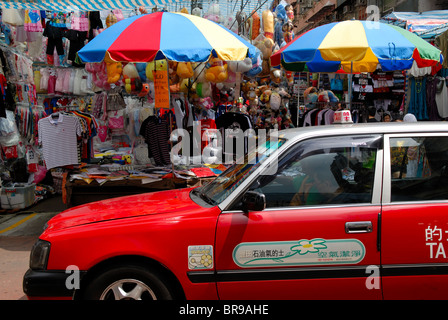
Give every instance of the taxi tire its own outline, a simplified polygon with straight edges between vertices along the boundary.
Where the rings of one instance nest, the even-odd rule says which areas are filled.
[[[170,291],[163,276],[145,267],[137,265],[130,265],[128,266],[119,266],[108,270],[101,274],[90,282],[87,286],[84,292],[83,297],[84,300],[99,300],[104,291],[115,282],[126,279],[134,279],[143,283],[152,290],[157,300],[172,300],[173,296]]]

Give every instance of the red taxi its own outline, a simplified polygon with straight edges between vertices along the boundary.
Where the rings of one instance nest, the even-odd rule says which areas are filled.
[[[24,291],[29,299],[65,298],[70,299],[315,299],[448,299],[448,271],[448,124],[432,122],[428,123],[387,123],[319,126],[280,131],[278,137],[269,139],[241,163],[236,163],[210,183],[201,187],[129,196],[91,203],[69,209],[52,218],[32,250],[29,269],[23,278]]]

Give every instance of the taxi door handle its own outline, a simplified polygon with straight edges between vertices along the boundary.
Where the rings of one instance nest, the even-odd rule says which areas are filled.
[[[347,233],[369,233],[373,231],[372,222],[370,221],[358,221],[356,222],[346,222],[345,227],[346,234]]]

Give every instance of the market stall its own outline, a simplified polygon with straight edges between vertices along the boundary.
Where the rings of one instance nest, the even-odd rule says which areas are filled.
[[[222,26],[212,28],[207,39],[214,47],[200,59],[183,59],[166,55],[167,60],[152,62],[156,58],[146,51],[143,55],[147,58],[128,61],[115,61],[109,54],[98,63],[82,61],[82,49],[126,19],[120,9],[98,12],[87,6],[70,12],[54,3],[41,1],[30,7],[11,6],[11,2],[1,2],[4,9],[2,31],[5,36],[2,42],[4,89],[2,128],[8,128],[8,139],[2,139],[2,179],[4,184],[22,182],[36,185],[49,184],[48,192],[62,193],[67,205],[79,204],[72,196],[89,201],[78,187],[90,187],[88,193],[118,196],[109,187],[123,188],[125,194],[145,191],[149,189],[158,190],[197,185],[225,170],[228,164],[220,165],[216,156],[223,148],[210,140],[201,139],[204,135],[213,140],[213,129],[223,131],[237,123],[247,130],[271,115],[269,101],[263,101],[265,113],[249,114],[249,96],[254,88],[246,88],[247,83],[262,71],[260,50]],[[192,135],[192,157],[172,160],[170,151],[180,139],[173,132],[182,128]],[[189,47],[185,36],[191,36],[190,29],[183,29],[174,21],[164,27],[173,29],[184,41],[180,47]],[[251,39],[256,37],[258,14],[254,12],[245,22],[256,22],[248,33]],[[131,12],[131,21],[151,15],[142,7]],[[217,118],[229,112],[240,115],[241,122],[226,120]],[[225,33],[232,34],[232,39],[223,50],[217,48],[216,44],[226,38]],[[18,164],[26,168],[22,177],[14,176]],[[202,15],[214,21],[216,16],[209,15],[217,8],[210,5],[209,12]],[[129,33],[122,42],[137,46],[138,39],[130,41]],[[155,79],[155,75],[169,81],[166,86]],[[270,82],[269,71],[263,75],[265,83]],[[238,42],[245,45],[245,49],[238,49]],[[93,174],[96,169],[102,171],[102,175]],[[281,126],[276,116],[275,127]],[[161,168],[155,177],[153,170]],[[197,140],[194,130],[200,132]],[[171,52],[185,54],[176,49]],[[20,207],[31,205],[23,202]]]
[[[289,70],[296,70],[305,66],[318,72],[338,72],[342,71],[348,73],[347,98],[347,108],[354,114],[356,119],[362,119],[365,123],[368,118],[367,107],[372,106],[376,108],[380,122],[385,111],[403,114],[405,99],[406,86],[405,71],[421,70],[425,68],[440,70],[444,58],[440,50],[414,34],[398,27],[379,22],[357,21],[356,20],[330,23],[313,29],[297,38],[289,45],[281,49],[271,57],[271,64],[280,65]],[[409,109],[421,120],[427,120],[429,116],[420,116],[421,112],[426,112],[426,106],[417,102],[417,99],[425,98],[423,94],[413,99],[417,105],[415,109]],[[432,111],[436,115],[430,120],[442,120],[436,109]],[[335,85],[340,78],[333,78]],[[327,107],[317,105],[320,109]],[[319,102],[318,97],[314,101]],[[340,82],[339,87],[343,86]]]

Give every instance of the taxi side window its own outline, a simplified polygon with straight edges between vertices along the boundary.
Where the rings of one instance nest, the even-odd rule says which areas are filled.
[[[448,200],[448,137],[415,137],[407,138],[390,138],[391,185],[391,202],[408,201]]]
[[[319,138],[297,144],[279,163],[278,168],[275,174],[261,176],[250,189],[263,193],[266,199],[266,207],[291,207],[334,204],[357,203],[371,203],[375,164],[377,147],[371,143],[381,138],[369,136],[358,139],[354,136],[343,137]]]

